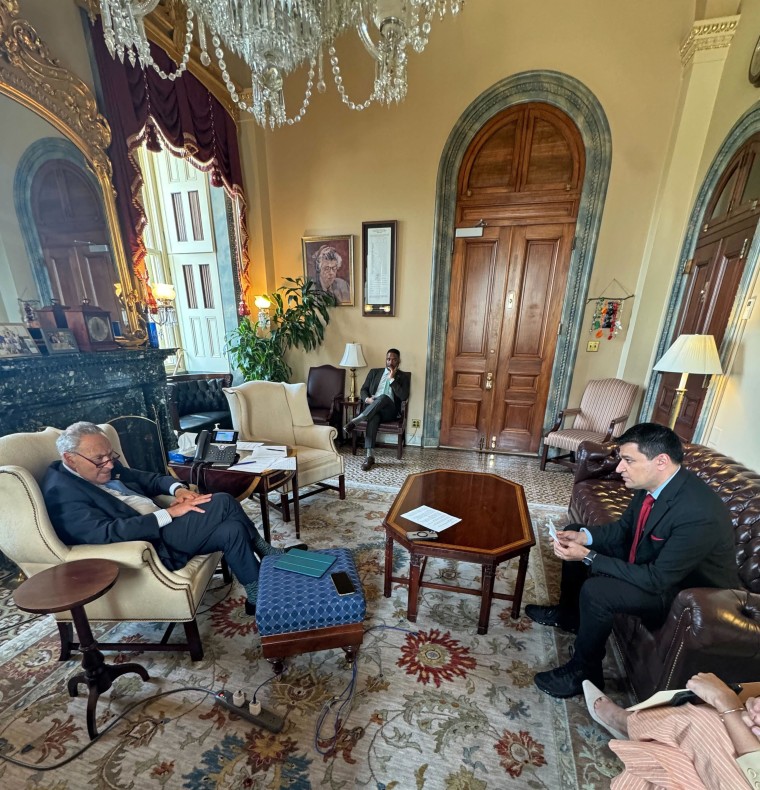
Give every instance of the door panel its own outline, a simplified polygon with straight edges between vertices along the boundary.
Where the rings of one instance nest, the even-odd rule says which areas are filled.
[[[538,450],[556,345],[557,332],[568,271],[573,228],[567,225],[521,226],[514,229],[504,314],[505,318],[498,368],[494,388],[497,400],[489,446],[495,449],[526,452]]]

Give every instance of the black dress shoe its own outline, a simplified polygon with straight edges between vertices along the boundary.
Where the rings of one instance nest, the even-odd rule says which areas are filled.
[[[368,456],[362,466],[362,470],[366,472],[370,470],[375,464],[375,460],[373,456]]]
[[[354,423],[350,421],[345,425],[343,429],[346,434],[350,433],[355,429],[355,425]]]
[[[552,670],[538,673],[534,676],[534,681],[537,687],[544,692],[556,698],[569,698],[583,693],[583,680],[591,680],[600,690],[604,690],[604,682],[601,670],[591,671],[574,658],[564,665]]]
[[[540,624],[559,628],[570,633],[577,633],[578,629],[578,621],[568,614],[566,610],[559,606],[546,606],[530,604],[525,607],[525,614],[532,620]]]
[[[306,551],[308,550],[307,544],[301,542],[287,547],[284,552],[287,553],[295,549]]]
[[[250,616],[256,616],[256,604],[246,600],[244,604],[245,609],[245,613]]]

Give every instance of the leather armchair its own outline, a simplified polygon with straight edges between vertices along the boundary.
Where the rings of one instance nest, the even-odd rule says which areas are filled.
[[[182,569],[174,571],[167,570],[148,541],[133,541],[111,544],[66,546],[58,537],[49,519],[39,486],[50,463],[60,458],[54,443],[62,431],[48,427],[37,433],[21,433],[0,437],[0,503],[0,550],[30,576],[56,564],[86,558],[106,558],[119,563],[120,573],[116,585],[102,597],[85,606],[89,621],[126,622],[160,622],[169,624],[164,639],[168,637],[176,623],[183,622],[186,638],[186,643],[129,643],[130,649],[162,651],[189,651],[192,660],[202,660],[203,650],[196,620],[197,610],[221,556],[220,552],[195,557]],[[66,660],[77,646],[73,640],[71,612],[55,613],[61,642],[61,660]],[[111,425],[101,425],[116,451],[123,455],[118,435]],[[99,648],[109,650],[123,650],[127,644],[99,642]]]
[[[297,461],[299,497],[309,496],[325,489],[338,490],[340,499],[345,499],[345,481],[343,460],[335,446],[337,431],[334,427],[314,424],[309,409],[306,394],[306,383],[291,384],[261,381],[251,381],[224,390],[229,403],[234,429],[238,431],[240,441],[259,441],[290,446],[295,450]],[[288,492],[293,489],[289,483],[284,486],[281,502],[284,516],[288,517]],[[313,490],[301,494],[299,489],[315,485]],[[325,481],[337,477],[337,485]]]
[[[737,564],[742,589],[692,588],[681,591],[674,600],[666,620],[659,628],[650,628],[638,618],[620,615],[615,618],[614,634],[637,698],[645,699],[657,690],[683,688],[688,678],[698,671],[713,672],[727,682],[744,682],[760,677],[760,475],[712,449],[697,444],[685,444],[684,466],[699,476],[719,494],[730,510],[734,528]],[[575,480],[569,511],[570,521],[591,525],[605,524],[615,520],[622,514],[632,495],[614,470],[617,465],[617,445],[585,442],[579,447]]]
[[[346,370],[329,365],[310,367],[307,382],[307,400],[313,422],[318,425],[332,425],[338,430],[342,429],[341,420],[342,414],[341,401],[344,397]]]

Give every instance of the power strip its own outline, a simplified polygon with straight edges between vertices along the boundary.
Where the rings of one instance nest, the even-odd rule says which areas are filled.
[[[248,701],[244,702],[243,706],[239,706],[234,703],[232,693],[226,690],[223,690],[216,693],[215,698],[219,703],[237,715],[249,721],[255,725],[263,728],[275,733],[279,733],[282,729],[284,725],[284,719],[275,713],[262,707],[261,712],[256,715],[252,714],[248,708]]]

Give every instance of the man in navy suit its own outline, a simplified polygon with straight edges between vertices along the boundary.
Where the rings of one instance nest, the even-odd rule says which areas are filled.
[[[365,445],[366,457],[362,470],[369,471],[375,463],[374,450],[379,426],[383,421],[396,419],[400,415],[401,403],[409,399],[411,374],[400,370],[400,353],[398,349],[392,348],[386,352],[386,368],[378,368],[370,370],[361,389],[360,396],[363,407],[362,411],[343,427],[346,434],[354,430],[357,423],[366,419]]]
[[[691,472],[682,468],[683,448],[674,431],[654,423],[641,423],[618,437],[620,460],[617,468],[627,488],[637,490],[620,520],[604,526],[587,528],[577,524],[569,525],[554,542],[554,554],[563,560],[559,605],[552,606],[526,605],[525,614],[536,622],[577,633],[572,660],[553,670],[536,673],[535,684],[543,691],[560,699],[581,693],[584,678],[603,689],[602,665],[606,642],[612,630],[614,614],[623,613],[638,616],[652,628],[662,624],[678,591],[693,587],[737,588],[739,584],[730,512],[715,491]]]
[[[140,471],[123,466],[104,432],[94,423],[78,422],[66,429],[55,443],[63,460],[51,463],[41,486],[51,521],[60,539],[67,545],[104,544],[136,540],[150,541],[168,570],[179,570],[195,555],[222,551],[231,569],[246,591],[246,613],[254,615],[258,587],[259,561],[256,555],[281,554],[284,550],[272,548],[264,541],[237,501],[228,494],[201,495],[190,490],[172,477]],[[175,501],[163,510],[151,498],[162,494],[172,495]]]

